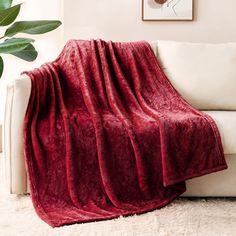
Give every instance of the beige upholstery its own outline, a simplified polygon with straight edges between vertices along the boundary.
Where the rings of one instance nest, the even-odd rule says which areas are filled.
[[[194,197],[236,197],[236,154],[232,155],[226,155],[226,161],[228,165],[228,169],[218,172],[207,175],[190,180],[186,181],[186,184],[187,190],[183,195],[183,196]]]
[[[224,151],[225,154],[236,154],[236,111],[203,111],[212,117],[216,123],[218,128],[220,132],[222,143],[223,143]]]
[[[2,126],[0,122],[0,154],[2,151]]]
[[[23,151],[23,122],[29,99],[31,88],[31,82],[29,78],[25,77],[14,81],[7,86],[7,93],[5,109],[3,128],[3,150],[4,172],[5,177],[6,185],[10,193],[15,193],[19,194],[27,192],[27,177],[25,167]]]
[[[216,44],[208,44],[162,41],[157,41],[153,46],[157,56],[160,60],[167,76],[175,87],[188,102],[195,107],[201,110],[236,110],[236,98],[235,94],[236,88],[236,43]]]
[[[18,194],[27,192],[27,176],[25,168],[23,150],[23,122],[30,94],[31,87],[30,78],[21,78],[8,85],[4,124],[4,133],[3,137],[4,141],[3,147],[5,166],[5,175],[9,192]],[[213,110],[204,112],[208,113],[215,120],[221,134],[226,160],[229,166],[229,170],[226,170],[187,181],[187,185],[188,189],[184,196],[236,196],[236,115],[236,111],[228,111]],[[222,99],[223,93],[220,88],[218,94],[211,103],[213,104]],[[232,100],[228,97],[224,101],[225,105],[229,105],[232,109],[235,97],[232,96]],[[161,50],[162,45],[164,45],[164,41],[162,44],[156,43],[152,44],[155,51]],[[183,80],[178,81],[180,87],[184,87],[186,81],[183,75]],[[174,49],[174,43],[179,48],[181,43],[169,42],[173,51]],[[189,50],[190,57],[194,58],[197,51]],[[199,97],[196,98],[200,99],[199,103],[203,102],[202,97],[204,93],[199,93]],[[236,61],[230,65],[236,69]],[[195,70],[194,76],[197,78],[198,74],[198,70]],[[175,81],[175,77],[173,74],[170,80]],[[182,43],[181,47],[184,47],[185,43]],[[222,74],[224,69],[220,68]],[[225,81],[229,84],[229,79]],[[168,61],[164,62],[169,65]],[[224,76],[220,79],[224,80]],[[211,93],[210,88],[209,89],[209,93]],[[167,71],[169,68],[165,68]],[[236,82],[236,76],[234,80]],[[206,99],[207,101],[210,96]]]

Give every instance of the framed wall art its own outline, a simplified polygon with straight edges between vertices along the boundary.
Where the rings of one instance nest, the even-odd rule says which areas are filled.
[[[168,20],[184,20],[189,21],[193,20],[193,0],[142,0],[142,20],[145,21],[149,21]]]

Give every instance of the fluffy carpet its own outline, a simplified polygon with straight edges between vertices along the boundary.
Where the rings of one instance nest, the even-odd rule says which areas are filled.
[[[236,235],[236,199],[178,199],[171,204],[164,208],[148,213],[125,218],[120,218],[113,220],[81,224],[77,224],[70,226],[66,226],[59,228],[51,228],[38,217],[34,210],[29,196],[16,196],[8,194],[4,191],[1,180],[0,185],[0,235],[3,236],[46,236],[50,235],[61,236],[65,235],[80,236],[152,236],[156,235],[161,236],[206,236],[231,236]],[[2,165],[2,160],[0,157],[0,162]]]

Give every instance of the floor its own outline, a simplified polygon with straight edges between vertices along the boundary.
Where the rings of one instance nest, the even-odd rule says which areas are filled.
[[[178,199],[165,208],[141,215],[124,218],[123,217],[113,220],[82,224],[77,224],[53,229],[41,220],[36,214],[31,203],[30,196],[20,196],[10,195],[5,192],[1,180],[0,185],[0,236],[46,236],[50,235],[61,236],[67,235],[76,236],[155,236],[153,235],[162,236],[236,236],[236,199]],[[2,163],[1,156],[0,163]]]

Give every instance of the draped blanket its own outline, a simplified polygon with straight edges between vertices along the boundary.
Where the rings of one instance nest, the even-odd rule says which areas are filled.
[[[72,40],[67,43],[62,52],[56,60],[30,72],[25,72],[32,80],[32,90],[24,125],[24,143],[25,155],[30,184],[32,200],[36,211],[41,218],[53,227],[68,224],[101,220],[134,214],[139,214],[165,206],[186,190],[184,180],[227,168],[218,130],[213,120],[207,115],[191,107],[174,89],[163,72],[148,42],[121,43],[105,42],[101,40],[86,41]]]

